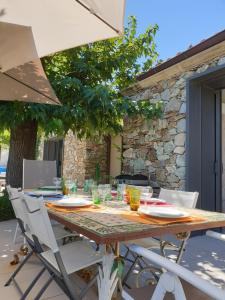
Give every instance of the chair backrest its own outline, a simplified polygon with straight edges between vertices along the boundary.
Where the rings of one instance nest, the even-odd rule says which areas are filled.
[[[32,234],[36,236],[40,242],[44,244],[48,247],[55,253],[59,251],[58,247],[52,227],[48,214],[47,210],[44,204],[43,198],[35,198],[24,194],[22,198],[22,201],[24,205],[24,210],[26,211],[28,219],[28,225]]]
[[[53,185],[53,178],[57,176],[57,174],[56,161],[33,160],[28,160],[24,159],[23,162],[23,189],[28,189],[37,188],[46,185]]]
[[[18,190],[17,188],[13,188],[8,185],[7,184],[7,188],[6,186],[9,196],[9,200],[10,200],[16,217],[22,221],[24,225],[24,228],[26,228],[28,220],[27,221],[27,216],[24,210],[22,200],[23,192]]]
[[[188,208],[195,208],[196,206],[199,194],[198,192],[190,192],[174,190],[170,190],[161,188],[159,196],[159,198],[164,200],[168,202],[177,206],[180,206]]]

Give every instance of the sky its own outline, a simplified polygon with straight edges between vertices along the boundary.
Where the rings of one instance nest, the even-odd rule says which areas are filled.
[[[208,38],[216,33],[225,29],[225,0],[145,0],[126,0],[126,10],[125,23],[126,25],[128,16],[133,15],[137,16],[138,26],[138,32],[140,33],[145,31],[146,27],[151,24],[158,24],[159,28],[155,39],[159,55],[158,59],[166,59],[171,58],[179,52],[186,50],[191,45],[197,44],[202,40]]]

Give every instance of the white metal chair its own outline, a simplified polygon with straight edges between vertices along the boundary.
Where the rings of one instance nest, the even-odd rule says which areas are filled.
[[[29,160],[23,159],[23,189],[29,189],[36,188],[47,185],[53,185],[53,178],[57,176],[57,172],[56,161],[35,160]]]
[[[17,221],[17,228],[15,234],[20,231],[24,239],[24,244],[27,243],[30,247],[30,251],[18,266],[7,281],[5,286],[10,286],[11,282],[15,281],[15,278],[19,272],[25,264],[31,257],[36,251],[36,250],[30,229],[28,223],[29,223],[27,215],[22,202],[23,192],[18,190],[18,189],[7,186],[7,190],[9,195],[9,198],[12,204],[13,208]],[[76,234],[71,233],[64,229],[60,225],[53,225],[53,229],[57,240],[62,240],[67,237],[76,236]],[[39,275],[32,282],[32,283],[23,294],[21,299],[25,299],[28,294],[33,286],[39,278],[45,269],[42,269]]]
[[[138,255],[143,257],[159,267],[164,270],[157,284],[153,289],[152,295],[148,295],[147,299],[155,300],[172,299],[172,298],[168,297],[168,293],[172,293],[173,297],[173,299],[178,300],[194,299],[199,300],[225,300],[225,290],[217,287],[209,282],[201,278],[194,273],[164,257],[142,247],[135,245],[130,246],[132,252]],[[123,289],[122,295],[125,300],[135,300],[135,293],[141,292],[139,291],[135,290],[132,294],[132,290],[128,292]],[[186,294],[191,295],[186,299]],[[185,284],[180,280],[180,279],[184,280]],[[184,286],[187,286],[187,289],[185,290]],[[189,283],[188,285],[185,283]]]
[[[149,249],[159,249],[164,257],[166,255],[164,250],[171,250],[177,252],[176,258],[176,262],[179,263],[182,257],[188,239],[191,233],[181,233],[179,236],[180,242],[179,240],[179,245],[176,245],[170,241],[164,239],[163,237],[159,239],[153,238],[145,238],[134,240],[124,243],[127,248],[127,252],[124,258],[132,262],[130,267],[123,280],[123,284],[127,284],[127,280],[131,273],[136,263],[138,263],[141,269],[144,269],[143,264],[148,267],[144,260],[140,256],[134,255],[130,249],[130,244],[136,244],[144,248]],[[191,192],[162,189],[160,190],[159,199],[167,200],[165,201],[177,206],[189,208],[195,208],[196,206],[199,193],[197,192]],[[127,259],[130,253],[134,259]],[[138,282],[139,277],[137,277],[137,286]],[[141,277],[141,272],[140,275]]]
[[[41,199],[37,199],[24,195],[23,198],[24,205],[26,209],[30,228],[35,245],[39,250],[38,257],[43,263],[45,267],[49,272],[50,278],[39,292],[35,298],[35,300],[39,299],[52,281],[53,279],[59,285],[70,299],[80,299],[85,294],[87,290],[94,282],[98,275],[96,275],[85,290],[79,295],[74,286],[69,276],[74,273],[89,266],[102,262],[103,257],[101,251],[97,251],[91,247],[90,243],[84,240],[60,246],[58,246],[55,237],[47,211],[46,207]],[[50,249],[45,251],[40,243],[44,243]]]
[[[26,235],[30,235],[29,229],[27,228],[26,227],[27,218],[22,205],[21,202],[21,198],[23,194],[23,192],[16,188],[13,188],[8,185],[6,188],[9,195],[9,200],[11,201],[14,212],[18,222],[17,222],[15,231],[13,239],[13,243],[17,242],[16,241],[17,235],[22,233],[21,228],[21,226],[18,220],[20,220],[24,223],[24,227],[26,230]],[[55,235],[57,240],[61,240],[65,239],[69,237],[75,237],[79,236],[77,234],[64,229],[62,225],[56,222],[54,222],[53,227],[54,233]],[[24,244],[25,242],[25,236],[24,238]]]

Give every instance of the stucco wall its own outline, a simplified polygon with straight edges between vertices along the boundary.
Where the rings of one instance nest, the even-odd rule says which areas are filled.
[[[123,172],[132,174],[135,173],[140,173],[148,175],[152,181],[162,187],[177,189],[184,189],[185,184],[186,166],[185,156],[186,122],[186,80],[196,73],[202,73],[211,67],[225,63],[225,56],[214,59],[196,67],[168,80],[164,80],[160,81],[153,87],[142,90],[131,96],[131,98],[137,100],[148,99],[152,103],[162,100],[164,104],[164,109],[162,119],[147,124],[144,120],[125,120],[125,125],[123,135]]]

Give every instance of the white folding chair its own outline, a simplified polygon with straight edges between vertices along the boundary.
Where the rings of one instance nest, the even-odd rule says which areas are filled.
[[[42,200],[38,198],[34,198],[24,195],[23,198],[24,206],[26,210],[29,222],[29,225],[35,245],[39,250],[38,257],[43,263],[45,267],[49,272],[50,278],[39,292],[35,298],[35,300],[39,299],[52,281],[53,279],[59,285],[70,299],[79,299],[87,292],[87,287],[79,296],[70,278],[70,275],[82,269],[101,262],[103,258],[101,251],[96,251],[88,242],[83,240],[60,246],[58,246],[46,208]],[[88,288],[92,285],[97,277],[97,273],[95,278],[88,284]],[[49,249],[45,251],[42,246],[43,242]]]
[[[16,276],[25,264],[31,257],[36,250],[30,229],[28,224],[29,222],[26,211],[25,212],[24,205],[22,202],[23,192],[15,188],[11,188],[8,184],[7,189],[9,196],[9,198],[12,204],[13,208],[17,221],[17,227],[16,231],[14,235],[14,240],[19,230],[24,239],[24,244],[27,243],[30,247],[30,251],[18,266],[7,281],[5,286],[9,286],[15,279]],[[57,224],[53,226],[53,230],[56,237],[57,241],[63,240],[63,239],[71,236],[73,237],[77,235],[67,231]],[[43,272],[44,270],[43,268],[38,277],[32,281],[32,283],[24,293],[21,299],[25,299],[29,292]]]
[[[163,256],[165,256],[165,250],[170,250],[175,251],[179,254],[176,255],[176,262],[179,263],[182,257],[188,239],[191,233],[181,233],[180,238],[181,242],[177,245],[163,238],[158,239],[154,238],[145,238],[129,241],[124,243],[127,248],[127,251],[125,255],[125,259],[132,262],[130,267],[123,280],[123,284],[127,284],[128,277],[129,277],[136,263],[138,263],[141,269],[144,269],[143,264],[148,268],[148,267],[144,260],[139,256],[133,254],[130,250],[130,244],[136,244],[144,248],[149,249],[156,249],[160,250]],[[162,199],[171,204],[182,207],[189,208],[195,208],[196,206],[199,193],[197,192],[190,192],[164,189],[162,188],[159,195],[159,199]],[[127,259],[130,253],[134,259]],[[138,282],[139,277],[137,277],[137,286]],[[141,271],[139,275],[141,277]]]
[[[135,245],[130,246],[132,252],[138,255],[143,257],[159,267],[164,270],[159,279],[158,283],[153,287],[152,285],[151,293],[144,299],[159,300],[168,299],[172,299],[168,294],[169,293],[173,295],[173,299],[177,300],[184,300],[188,299],[199,300],[225,300],[225,290],[217,287],[209,282],[201,278],[197,275],[189,270],[170,260],[149,250],[139,246]],[[138,289],[134,289],[134,291],[130,290],[130,292],[123,290],[122,295],[123,299],[128,300],[135,300],[137,295],[142,291]],[[188,298],[185,296],[188,295]],[[181,279],[185,281],[181,281]]]
[[[14,212],[17,219],[17,222],[15,231],[13,239],[13,243],[15,243],[17,238],[17,235],[23,233],[21,230],[21,226],[20,221],[22,221],[23,225],[26,230],[26,235],[30,235],[29,230],[26,226],[27,224],[26,225],[27,218],[22,205],[21,202],[21,198],[23,194],[23,192],[16,188],[13,188],[8,185],[7,187],[7,191],[9,195],[9,200],[11,201]],[[57,240],[65,240],[66,238],[73,237],[77,237],[78,235],[77,234],[64,229],[62,225],[54,221],[53,226],[54,233],[55,235]],[[24,238],[24,245],[25,243],[25,236]]]
[[[42,186],[54,185],[53,184],[53,178],[57,176],[57,174],[56,161],[33,160],[29,160],[23,159],[23,189],[27,189],[38,188]]]

